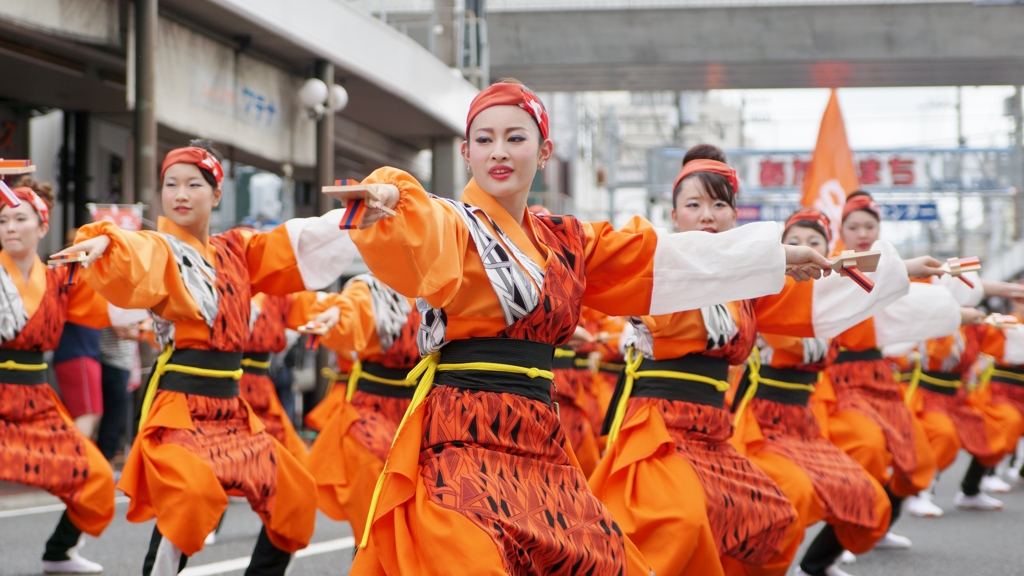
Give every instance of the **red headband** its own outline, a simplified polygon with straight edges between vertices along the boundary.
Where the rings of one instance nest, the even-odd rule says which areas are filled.
[[[11,190],[19,199],[29,202],[34,208],[43,224],[48,224],[50,211],[46,203],[29,187],[16,187]]]
[[[792,226],[801,221],[809,221],[819,224],[824,232],[826,241],[831,243],[831,221],[821,211],[809,208],[804,208],[799,210],[789,217],[785,225],[784,235]]]
[[[675,193],[683,179],[692,174],[700,172],[705,172],[723,175],[732,186],[734,195],[738,195],[739,189],[739,184],[737,172],[732,168],[726,164],[715,160],[705,159],[696,159],[686,163],[676,178],[672,188],[673,194]]]
[[[857,195],[847,200],[844,206],[842,216],[843,221],[853,212],[859,210],[863,210],[872,214],[877,220],[881,220],[879,205],[870,196],[864,195]]]
[[[549,135],[549,120],[544,106],[534,93],[524,86],[519,84],[505,83],[495,83],[479,93],[472,101],[466,124],[466,139],[469,140],[469,130],[472,122],[479,113],[488,108],[501,105],[513,105],[518,106],[529,113],[538,125],[543,140],[547,140]]]
[[[166,171],[170,166],[179,163],[193,164],[200,168],[209,172],[213,175],[218,189],[223,181],[224,172],[220,162],[211,154],[207,150],[197,147],[186,147],[172,150],[166,156],[161,169],[160,178],[162,183]]]

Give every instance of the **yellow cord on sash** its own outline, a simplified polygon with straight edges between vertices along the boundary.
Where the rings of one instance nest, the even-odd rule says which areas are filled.
[[[364,371],[362,365],[361,361],[357,359],[354,363],[347,382],[346,398],[346,402],[351,402],[357,387],[360,380],[366,380],[386,385],[405,387],[409,387],[417,385],[417,381],[408,377],[403,380],[384,378]]]
[[[532,378],[542,378],[548,380],[554,380],[554,374],[550,371],[533,367],[529,368],[518,366],[487,362],[473,362],[453,364],[439,364],[440,353],[436,352],[423,358],[408,374],[406,381],[417,382],[417,387],[409,406],[396,431],[395,440],[397,440],[410,414],[412,414],[428,395],[433,385],[435,374],[439,371],[465,371],[470,370],[520,374]],[[358,548],[366,548],[380,496],[383,488],[384,472],[382,471],[375,486],[371,500],[365,529]],[[387,471],[387,461],[383,469]]]
[[[243,358],[241,361],[241,366],[246,367],[258,369],[269,369],[271,365],[271,361],[259,361],[249,358]]]
[[[736,411],[734,419],[734,423],[738,422],[741,415],[756,393],[758,386],[762,383],[769,386],[791,390],[801,390],[813,393],[816,387],[812,384],[793,383],[762,377],[760,374],[761,362],[759,350],[756,346],[752,351],[748,363],[748,377],[750,384],[745,393]]]
[[[664,378],[697,382],[710,385],[720,392],[728,391],[729,386],[728,382],[700,375],[668,370],[649,370],[639,371],[638,369],[643,359],[642,354],[637,352],[631,346],[625,357],[625,377],[623,391],[618,403],[615,408],[615,415],[610,428],[606,445],[606,451],[610,449],[617,437],[624,420],[627,404],[632,392],[634,381],[639,378]]]
[[[554,358],[575,358],[576,352],[572,350],[568,350],[560,348],[555,348]]]
[[[998,369],[993,358],[993,360],[983,372],[980,379],[978,389],[982,390],[989,385],[993,377],[996,376],[1013,380],[1024,383],[1024,374],[1020,374]]]
[[[44,363],[38,364],[24,364],[18,363],[13,360],[7,360],[7,361],[0,363],[0,369],[4,370],[21,371],[33,371],[37,372],[46,370],[48,368],[48,364]]]
[[[905,402],[907,406],[911,405],[913,395],[919,385],[922,381],[932,385],[956,389],[961,387],[961,382],[957,380],[953,382],[935,378],[924,373],[921,367],[920,356],[915,353],[915,363],[906,395]]]
[[[347,380],[349,376],[348,374],[339,373],[328,367],[323,367],[320,372],[321,375],[328,380],[327,388],[324,396],[325,398],[330,395],[336,383],[343,380]]]
[[[167,346],[158,358],[157,363],[149,380],[143,402],[140,420],[139,431],[143,429],[159,386],[160,379],[166,372],[177,372],[197,376],[216,378],[229,378],[235,380],[240,380],[244,371],[240,368],[232,371],[207,369],[191,366],[167,363],[174,351],[173,347]]]

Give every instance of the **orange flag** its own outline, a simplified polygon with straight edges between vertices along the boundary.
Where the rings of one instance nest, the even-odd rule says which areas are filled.
[[[811,164],[803,180],[803,193],[801,205],[816,208],[828,216],[832,224],[832,236],[835,242],[839,242],[839,228],[841,224],[842,211],[847,195],[859,189],[859,180],[854,166],[852,152],[848,143],[843,118],[839,106],[836,89],[833,89],[822,119],[817,142],[812,157]]]

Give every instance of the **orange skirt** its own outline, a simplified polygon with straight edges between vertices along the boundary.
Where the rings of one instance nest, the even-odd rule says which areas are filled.
[[[827,428],[830,440],[859,463],[884,486],[892,481],[891,490],[898,496],[913,495],[928,487],[934,477],[936,465],[923,427],[905,404],[889,363],[884,360],[869,360],[832,364],[826,372],[828,382],[834,391],[835,403],[829,407]]]
[[[974,404],[988,413],[991,418],[1004,423],[1004,432],[1007,436],[1007,442],[1008,452],[1015,450],[1018,438],[1024,434],[1024,386],[1020,386],[993,381],[987,386],[979,389],[972,395]]]
[[[260,375],[244,372],[240,381],[240,395],[249,405],[251,409],[263,423],[266,431],[288,450],[301,464],[305,465],[309,452],[305,444],[297,434],[291,421],[280,402],[273,382],[268,375]]]
[[[321,401],[306,414],[304,421],[307,428],[319,432],[326,425],[327,421],[345,402],[347,386],[346,381],[339,381],[332,386],[330,390]]]
[[[1005,454],[1005,440],[1004,435],[998,423],[985,417],[985,413],[971,405],[964,390],[960,388],[955,395],[949,395],[918,387],[911,400],[911,407],[924,428],[939,470],[944,470],[952,464],[961,447],[978,459],[983,466],[993,466],[999,462]]]
[[[573,368],[554,369],[556,397],[559,405],[559,416],[564,433],[585,475],[589,476],[600,457],[600,452],[588,408],[587,381],[590,377],[589,371]]]
[[[308,469],[316,480],[318,492],[318,508],[335,521],[349,520],[357,542],[363,533],[375,484],[382,471],[400,421],[410,403],[409,399],[387,397],[367,393],[357,389],[351,403],[342,402],[328,419],[313,445],[310,455]]]
[[[81,531],[95,537],[99,536],[111,521],[115,512],[113,472],[109,464],[94,444],[81,434],[49,384],[28,385],[0,383],[0,480],[41,488],[60,498],[66,504],[69,519]]]
[[[369,545],[356,554],[352,574],[427,575],[576,574],[649,576],[650,570],[634,546],[626,539],[606,508],[588,491],[585,478],[569,450],[557,417],[545,404],[514,394],[462,390],[438,385],[410,416],[396,438],[386,465],[383,489],[370,531]]]
[[[788,543],[787,535],[797,518],[792,506],[775,483],[727,442],[732,430],[729,413],[722,409],[693,403],[649,398],[630,398],[620,434],[589,480],[596,496],[607,505],[627,536],[634,541],[657,575],[708,575],[724,573],[719,556],[728,556],[746,564],[770,565],[775,572],[784,574],[797,550]]]
[[[776,482],[794,505],[801,519],[800,541],[803,537],[803,530],[822,520],[834,526],[837,536],[846,549],[858,554],[869,551],[887,531],[891,514],[891,504],[882,486],[853,459],[823,437],[814,415],[806,406],[790,405],[754,398],[741,416],[733,437],[733,443]]]
[[[131,498],[127,516],[130,522],[144,522],[155,517],[159,531],[187,556],[202,550],[205,537],[216,527],[228,503],[228,494],[244,496],[263,521],[269,538],[276,547],[289,553],[306,547],[313,532],[316,514],[316,489],[314,479],[288,451],[264,430],[264,426],[241,397],[221,399],[162,390],[158,392],[148,417],[129,454],[118,487]]]

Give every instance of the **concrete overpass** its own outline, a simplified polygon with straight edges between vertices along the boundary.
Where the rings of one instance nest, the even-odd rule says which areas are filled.
[[[581,10],[493,11],[488,14],[491,78],[513,76],[540,91],[613,90],[689,90],[819,87],[857,87],[1024,84],[1024,5],[977,5],[969,1],[749,6]]]

